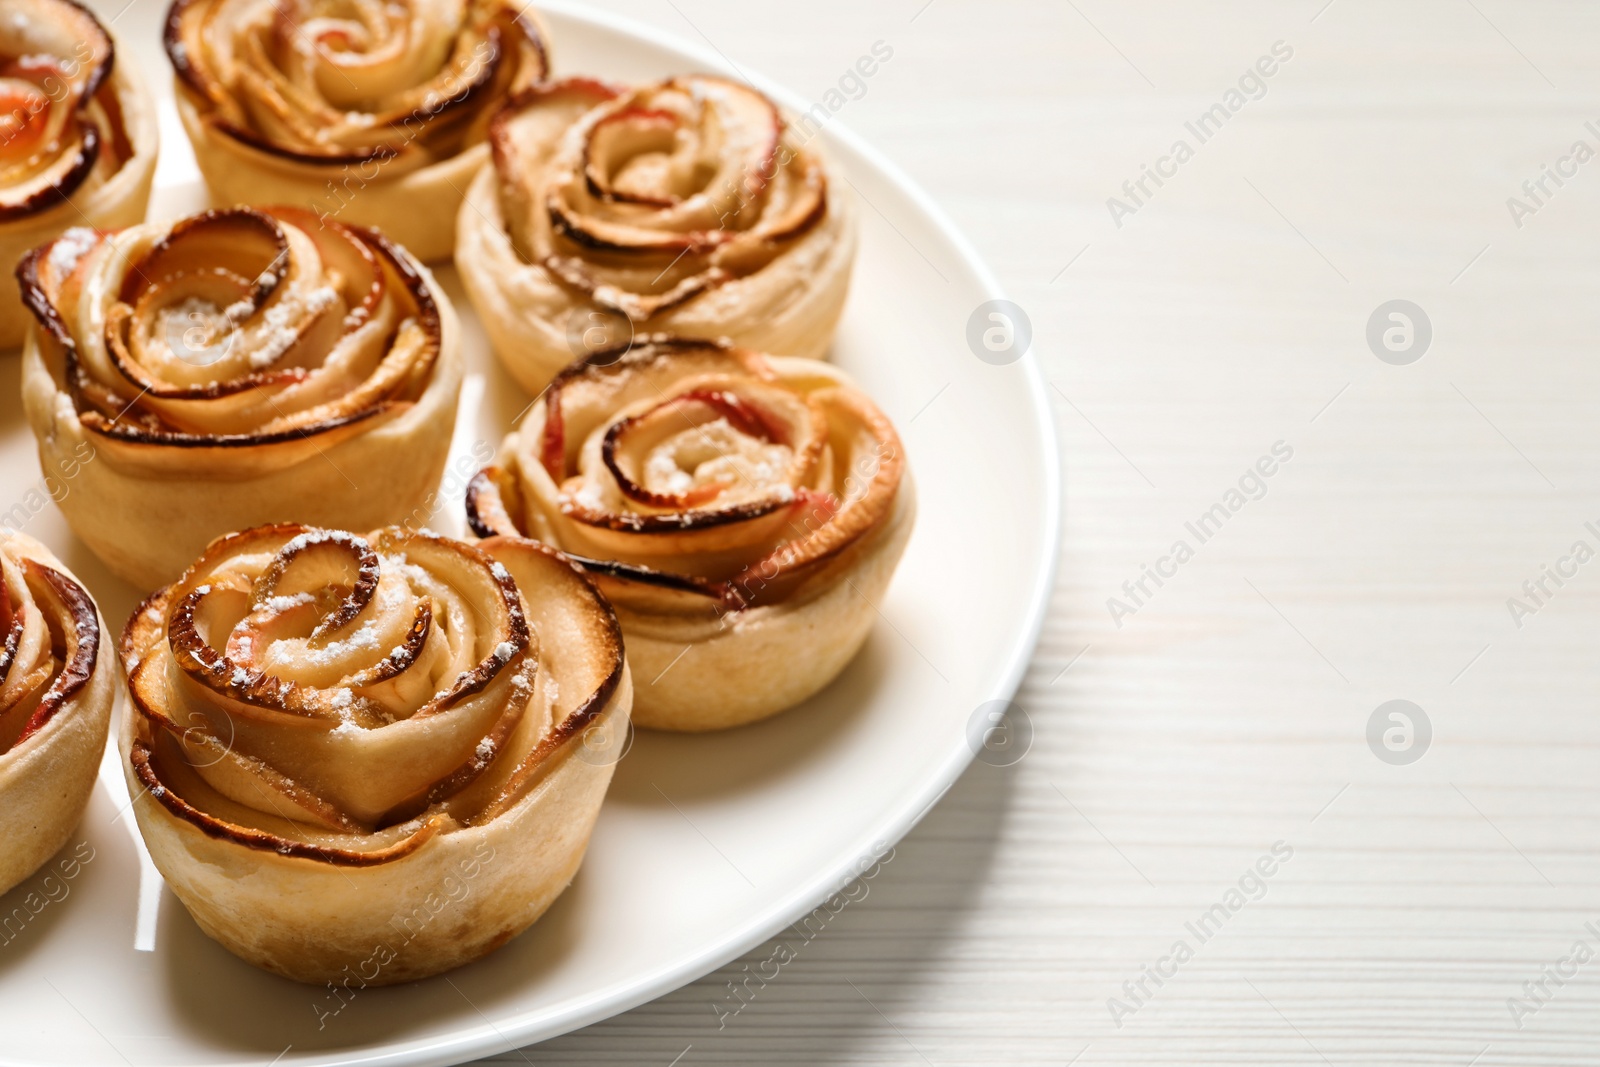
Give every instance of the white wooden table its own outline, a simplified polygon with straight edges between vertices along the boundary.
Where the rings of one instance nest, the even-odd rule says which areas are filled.
[[[1066,538],[1050,619],[1018,701],[1035,736],[1016,766],[975,765],[852,903],[736,1015],[727,987],[771,947],[659,1001],[583,1031],[485,1062],[542,1065],[1404,1064],[1545,1066],[1600,1063],[1600,818],[1594,761],[1600,758],[1600,562],[1560,563],[1579,539],[1599,549],[1600,441],[1599,160],[1563,162],[1579,139],[1600,152],[1600,7],[1572,2],[1315,0],[1115,4],[1107,0],[808,0],[604,0],[603,5],[712,47],[818,101],[879,41],[894,53],[836,114],[900,163],[954,216],[1029,315],[1053,387],[1066,469]],[[1367,322],[1379,306],[1403,298],[1424,309],[1432,342],[1400,353],[1368,347]],[[1395,698],[1420,706],[1433,735],[1404,751],[1368,746],[1368,719]],[[137,0],[128,21],[154,26],[162,0]],[[1279,448],[1270,479],[1245,474]],[[1544,565],[1577,572],[1555,586]]]
[[[1600,379],[1599,161],[1560,163],[1578,139],[1600,151],[1600,8],[1484,0],[1112,4],[1108,0],[763,4],[725,0],[611,0],[604,5],[694,39],[817,99],[877,40],[895,55],[837,115],[909,170],[955,217],[1029,314],[1055,393],[1067,481],[1066,537],[1052,614],[1019,700],[1036,734],[1030,755],[1013,767],[974,766],[853,904],[737,1016],[717,1022],[740,964],[612,1021],[494,1061],[513,1064],[1045,1064],[1589,1064],[1600,1062],[1600,962],[1575,959],[1575,940],[1600,957],[1599,791],[1600,561],[1587,564],[1518,621],[1506,605],[1581,540],[1599,551]],[[1433,325],[1429,350],[1408,366],[1380,361],[1365,341],[1368,316],[1395,298],[1416,302]],[[1368,718],[1392,698],[1421,706],[1434,735],[1421,760],[1390,765],[1368,748]],[[1294,454],[1204,545],[1186,529],[1281,440]],[[1294,53],[1203,142],[1187,129],[1281,40]],[[1106,604],[1184,538],[1192,557],[1117,627]],[[1279,840],[1294,852],[1235,913],[1226,894]],[[1184,138],[1194,152],[1139,203],[1121,190]],[[1520,186],[1559,164],[1573,175],[1532,201]],[[1576,975],[1531,991],[1547,965]],[[1110,196],[1137,209],[1113,222]]]

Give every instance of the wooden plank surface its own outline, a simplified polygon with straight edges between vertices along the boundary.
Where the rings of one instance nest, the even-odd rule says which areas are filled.
[[[975,766],[850,905],[735,1016],[725,1016],[729,986],[772,949],[612,1021],[489,1062],[555,1064],[1184,1064],[1588,1064],[1600,1061],[1600,946],[1596,611],[1600,563],[1584,565],[1535,605],[1522,591],[1581,541],[1600,551],[1596,333],[1600,161],[1561,163],[1579,140],[1600,151],[1599,11],[1591,5],[1471,0],[1109,4],[1108,0],[763,4],[715,0],[631,0],[603,5],[690,37],[817,99],[877,40],[895,56],[837,116],[889,154],[943,203],[1027,311],[1053,387],[1066,469],[1066,539],[1050,618],[1019,700],[1035,732],[1032,751],[1014,767]],[[1434,335],[1422,359],[1393,366],[1368,348],[1367,319],[1396,298],[1424,308]],[[1426,755],[1409,765],[1381,761],[1366,740],[1374,710],[1394,698],[1422,707],[1433,729]],[[1186,529],[1279,442],[1293,451],[1204,544]],[[1194,553],[1131,614],[1114,620],[1106,602],[1184,539]],[[1203,142],[1185,126],[1220,102],[1278,41],[1285,58]],[[1183,138],[1194,152],[1117,223],[1106,203]],[[1533,199],[1521,189],[1548,166],[1570,172]],[[1292,857],[1250,877],[1276,843]]]

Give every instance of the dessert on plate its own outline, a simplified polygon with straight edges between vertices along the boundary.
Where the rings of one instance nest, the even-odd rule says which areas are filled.
[[[360,530],[404,521],[423,526],[447,456],[462,375],[457,323],[449,302],[416,258],[375,231],[322,221],[301,208],[227,208],[110,233],[75,228],[28,254],[17,268],[36,321],[24,348],[23,401],[46,471],[76,456],[82,461],[60,505],[72,529],[116,574],[147,590],[175,579],[215,536],[264,523],[293,520]]]
[[[621,88],[586,79],[555,80],[524,91],[495,116],[490,126],[491,164],[478,174],[461,209],[456,258],[464,284],[499,358],[524,388],[535,393],[572,360],[652,332],[731,341],[762,352],[822,358],[827,354],[847,293],[857,238],[849,198],[818,151],[803,139],[771,100],[748,86],[710,75],[688,75],[636,88]]]
[[[148,203],[158,144],[155,103],[133,63],[119,57],[112,34],[88,9],[71,0],[0,0],[0,260],[10,265],[35,246],[77,225],[110,230],[142,222]],[[19,345],[31,319],[20,300],[15,279],[7,276],[0,291],[0,348]]]
[[[176,76],[177,107],[203,177],[220,203],[293,203],[325,219],[377,227],[426,262],[450,257],[454,246],[456,213],[468,184],[487,157],[485,135],[490,115],[507,97],[546,78],[549,67],[546,33],[528,6],[508,0],[392,0],[384,4],[325,0],[176,0],[168,14],[165,42]]]
[[[684,731],[716,730],[764,718],[810,697],[839,674],[863,644],[912,530],[914,490],[899,437],[887,417],[837,367],[810,359],[770,356],[711,342],[651,336],[630,347],[582,359],[557,376],[502,447],[498,463],[479,473],[467,491],[468,521],[479,536],[522,535],[558,547],[585,568],[616,609],[638,686],[632,721],[641,726]]]
[[[115,655],[90,595],[42,544],[21,533],[0,532],[0,685],[0,894],[28,878],[66,844],[87,806],[104,750],[118,681]]]
[[[385,985],[426,977],[471,961],[504,944],[534,922],[570,882],[581,862],[627,726],[632,687],[614,614],[589,581],[558,552],[530,541],[502,537],[477,546],[392,526],[366,535],[285,523],[232,534],[214,541],[178,581],[152,595],[131,616],[120,642],[132,704],[119,739],[130,792],[150,796],[133,809],[155,864],[202,929],[238,957],[301,982]]]

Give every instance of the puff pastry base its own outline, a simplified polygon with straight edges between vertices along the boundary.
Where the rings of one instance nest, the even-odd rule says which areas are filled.
[[[194,151],[195,159],[215,203],[221,204],[290,204],[344,224],[374,227],[427,264],[450,260],[454,252],[457,213],[463,201],[463,192],[488,158],[487,144],[471,146],[453,157],[393,179],[383,178],[381,163],[369,162],[340,167],[299,164],[277,158],[218,132],[202,120],[180,82],[174,88],[178,111]]]

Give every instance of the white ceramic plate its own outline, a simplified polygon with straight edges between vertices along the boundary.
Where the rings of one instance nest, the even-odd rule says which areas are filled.
[[[448,1064],[507,1050],[597,1021],[666,993],[744,953],[809,911],[851,877],[860,861],[906,834],[972,759],[966,731],[975,708],[1013,693],[1036,639],[1051,578],[1058,526],[1058,477],[1050,414],[1033,357],[1002,367],[979,361],[965,342],[969,314],[1000,291],[975,254],[922,192],[866,146],[832,123],[825,131],[830,153],[861,201],[861,257],[834,357],[881,403],[902,432],[919,489],[919,524],[865,650],[842,677],[807,705],[758,726],[701,738],[642,734],[619,767],[579,878],[531,931],[485,960],[447,976],[400,988],[362,991],[348,1003],[248,967],[203,936],[137,849],[124,788],[109,757],[79,836],[94,856],[72,880],[37,877],[0,900],[0,1064]],[[545,10],[559,69],[636,81],[695,69],[728,71],[719,56],[583,9],[563,5]],[[452,271],[440,274],[466,321],[470,372],[438,529],[460,531],[459,500],[474,443],[496,444],[527,399],[494,364]],[[152,217],[174,217],[203,205],[203,194],[166,88],[170,71],[156,32],[163,5],[150,0],[118,19],[126,60],[138,62],[163,98],[162,159]],[[0,359],[0,514],[25,497],[41,476],[18,396],[18,361]],[[137,599],[73,538],[53,507],[45,507],[24,528],[53,547],[87,584],[116,632]],[[8,932],[2,924],[32,893],[50,903]],[[797,111],[810,105],[764,83],[760,87]],[[122,0],[102,0],[102,16],[114,15]]]

